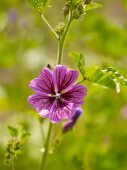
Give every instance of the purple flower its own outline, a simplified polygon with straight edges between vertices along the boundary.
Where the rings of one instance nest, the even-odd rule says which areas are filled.
[[[82,109],[80,108],[76,108],[75,111],[75,113],[70,120],[67,121],[64,125],[62,129],[63,133],[65,133],[73,128],[73,127],[76,123],[78,119],[82,112]]]
[[[53,123],[57,123],[63,119],[69,119],[74,116],[75,110],[76,108],[81,106],[83,103],[83,98],[86,96],[87,90],[85,86],[78,84],[74,84],[78,77],[78,72],[74,70],[70,70],[66,68],[67,67],[61,65],[57,65],[54,69],[53,73],[50,69],[46,68],[42,69],[41,74],[36,78],[31,81],[29,86],[37,93],[35,95],[29,96],[28,101],[37,111],[42,118],[50,118],[51,122]]]

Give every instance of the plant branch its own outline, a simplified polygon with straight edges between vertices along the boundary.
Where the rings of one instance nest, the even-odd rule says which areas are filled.
[[[41,17],[45,23],[52,32],[56,39],[59,40],[59,37],[55,31],[52,27],[44,16],[45,15],[41,14]]]
[[[82,77],[84,78],[80,81],[76,83],[79,84],[80,84],[85,81],[85,80],[90,81],[88,77]]]
[[[61,64],[62,60],[63,52],[66,39],[67,35],[68,32],[70,27],[73,20],[72,15],[72,14],[70,11],[68,22],[66,26],[65,30],[62,37],[59,39],[59,46],[58,55],[58,59],[57,63],[60,64]]]

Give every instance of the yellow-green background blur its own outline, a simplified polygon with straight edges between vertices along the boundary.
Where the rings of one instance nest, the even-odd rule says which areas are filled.
[[[38,170],[41,157],[40,149],[42,144],[41,141],[39,120],[33,116],[34,111],[27,102],[27,97],[33,93],[28,86],[31,79],[38,76],[41,68],[49,64],[53,67],[56,63],[57,53],[57,43],[52,34],[40,17],[26,0],[1,0],[0,3],[0,170],[5,170],[9,169],[4,164],[4,156],[7,142],[9,138],[9,134],[7,130],[7,125],[23,125],[31,134],[22,150],[23,151],[22,155],[19,155],[16,165],[16,170]],[[83,107],[84,111],[72,132],[69,132],[62,137],[62,140],[56,151],[52,154],[50,154],[47,163],[47,170],[127,170],[127,87],[122,87],[119,94],[113,90],[97,85],[86,82],[88,90],[88,94]],[[63,63],[67,65],[68,67],[76,69],[75,62],[67,55],[71,51],[76,51],[84,53],[86,57],[86,66],[95,65],[103,68],[104,67],[112,66],[120,69],[123,74],[127,76],[127,0],[96,0],[103,5],[103,7],[93,11],[89,11],[84,18],[78,21],[74,21],[68,36],[65,48],[64,59]],[[45,15],[53,27],[63,20],[62,11],[65,1],[63,0],[51,0],[51,7],[46,11]],[[47,120],[43,126],[45,133],[47,132]],[[57,128],[61,128],[62,124],[56,126]]]

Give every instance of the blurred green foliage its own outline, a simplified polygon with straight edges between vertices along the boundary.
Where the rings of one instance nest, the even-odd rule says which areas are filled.
[[[35,113],[27,102],[27,97],[33,92],[28,88],[29,81],[38,75],[42,67],[49,64],[53,67],[56,63],[57,49],[57,45],[53,36],[40,17],[34,10],[27,1],[6,0],[8,1],[1,1],[0,10],[0,132],[1,136],[0,141],[0,169],[5,170],[9,168],[4,165],[4,157],[6,149],[6,145],[8,138],[7,126],[17,124],[22,126],[32,134],[23,148],[22,155],[19,155],[16,165],[16,169],[28,169],[33,170],[38,169],[41,157],[40,147],[42,147],[42,142],[39,127],[39,121],[34,117]],[[70,169],[75,170],[127,170],[127,109],[125,109],[127,105],[127,87],[121,87],[121,92],[118,94],[113,90],[88,82],[86,82],[88,90],[88,94],[83,107],[84,113],[80,118],[74,129],[63,136],[61,141],[54,154],[50,154],[47,163],[47,169],[58,170]],[[126,0],[115,0],[111,1],[103,0],[104,1],[98,0],[97,2],[103,4],[102,8],[88,12],[83,19],[74,22],[70,31],[65,48],[64,61],[70,68],[77,68],[71,58],[67,57],[69,52],[75,50],[85,54],[86,58],[86,66],[98,66],[102,68],[113,66],[120,69],[122,74],[127,77],[127,25],[127,5]],[[45,14],[52,26],[55,28],[58,23],[63,20],[62,11],[65,1],[53,0],[50,7]],[[47,122],[44,122],[43,127],[45,130],[47,127]],[[61,123],[60,125],[56,125],[56,129],[61,127]],[[81,75],[78,79],[81,80]]]
[[[10,134],[11,137],[7,144],[5,158],[4,163],[5,161],[5,164],[11,168],[13,166],[14,166],[16,159],[17,161],[17,156],[22,153],[21,148],[23,146],[27,139],[30,134],[27,132],[21,127],[16,127],[8,126],[8,130]]]

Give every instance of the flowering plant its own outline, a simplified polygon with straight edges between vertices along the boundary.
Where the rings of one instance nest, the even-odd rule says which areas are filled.
[[[50,25],[44,14],[45,10],[49,7],[50,0],[27,0],[32,4],[36,10],[40,15],[42,19],[51,31],[58,42],[58,52],[57,63],[52,70],[49,64],[48,67],[43,68],[39,76],[31,81],[29,87],[37,93],[29,96],[28,101],[36,110],[39,114],[41,118],[50,118],[49,128],[47,136],[45,143],[45,147],[44,152],[42,156],[42,161],[40,169],[43,170],[45,169],[45,164],[48,153],[49,145],[50,140],[52,131],[52,123],[58,123],[64,119],[67,119],[67,121],[62,128],[63,133],[69,131],[74,126],[82,112],[81,107],[84,101],[84,97],[86,97],[87,91],[85,84],[86,81],[108,87],[114,89],[119,93],[121,85],[127,85],[127,79],[116,69],[112,67],[104,68],[103,69],[96,67],[85,67],[85,58],[83,54],[78,52],[70,52],[69,55],[73,57],[77,65],[79,71],[75,70],[71,70],[62,64],[63,57],[64,47],[68,33],[73,21],[78,21],[84,17],[87,11],[95,9],[101,7],[101,5],[90,0],[66,0],[63,9],[63,15],[64,21],[58,24],[55,29]],[[82,78],[79,82],[75,83],[78,77],[79,72],[82,76]]]

